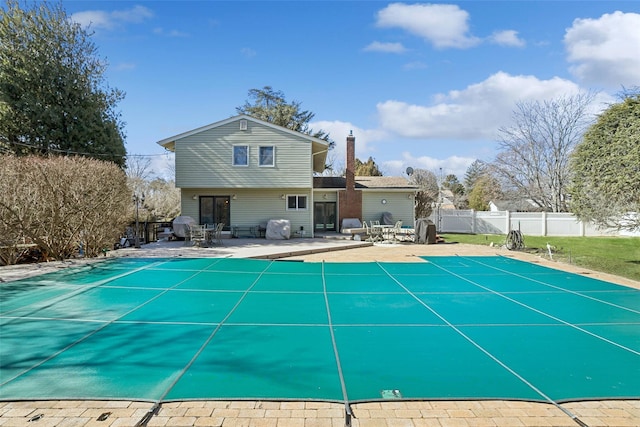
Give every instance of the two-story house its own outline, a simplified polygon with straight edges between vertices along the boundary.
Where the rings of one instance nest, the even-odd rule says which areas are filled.
[[[312,236],[314,232],[339,231],[341,218],[380,219],[382,212],[389,212],[397,219],[413,226],[413,198],[416,188],[407,184],[403,178],[390,179],[386,177],[357,177],[353,176],[355,137],[347,137],[347,178],[322,178],[313,176],[323,172],[329,147],[326,141],[245,115],[239,115],[162,140],[157,143],[175,153],[175,174],[176,186],[181,189],[181,214],[192,217],[200,224],[225,223],[227,229],[234,227],[254,227],[273,219],[286,219],[290,221],[292,232],[304,231],[303,235]]]

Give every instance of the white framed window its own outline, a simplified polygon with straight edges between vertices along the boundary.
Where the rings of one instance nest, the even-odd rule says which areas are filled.
[[[246,145],[233,145],[233,155],[232,162],[233,166],[248,166],[249,162],[249,147]]]
[[[287,210],[307,210],[307,195],[287,195]]]
[[[275,146],[259,146],[259,166],[264,167],[271,167],[275,166]]]

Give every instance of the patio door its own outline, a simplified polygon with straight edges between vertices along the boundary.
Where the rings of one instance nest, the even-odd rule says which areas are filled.
[[[224,223],[225,225],[224,230],[230,230],[230,196],[200,196],[199,200],[200,224],[213,224]]]
[[[314,202],[314,228],[315,232],[336,231],[336,202]]]

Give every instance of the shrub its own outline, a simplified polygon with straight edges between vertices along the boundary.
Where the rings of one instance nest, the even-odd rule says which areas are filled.
[[[0,191],[4,196],[0,204],[0,234],[3,238],[1,245],[8,251],[12,248],[14,254],[23,244],[36,244],[45,258],[62,260],[74,256],[81,246],[85,255],[91,257],[99,255],[103,248],[112,246],[127,222],[131,195],[128,189],[124,172],[113,163],[80,157],[24,157],[2,156],[0,160]],[[18,261],[15,256],[7,256],[1,260],[7,263]]]

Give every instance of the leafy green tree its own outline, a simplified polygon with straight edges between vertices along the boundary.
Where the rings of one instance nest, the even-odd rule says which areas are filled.
[[[489,209],[489,201],[501,199],[503,195],[501,191],[499,182],[494,178],[488,174],[486,174],[481,176],[476,180],[474,185],[468,196],[468,200],[469,208],[474,210],[485,211]]]
[[[329,134],[321,130],[315,131],[309,127],[309,123],[316,115],[308,110],[302,110],[302,103],[297,101],[287,102],[283,92],[275,90],[270,86],[266,86],[261,89],[249,89],[248,94],[249,100],[245,101],[244,105],[236,108],[237,113],[244,114],[302,133],[327,141],[330,149],[334,147],[335,142],[331,140]]]
[[[582,220],[591,221],[600,226],[631,230],[640,229],[640,94],[628,95],[622,102],[612,105],[600,115],[596,123],[591,126],[573,154],[571,161],[573,180],[571,191],[571,209]]]
[[[355,176],[383,176],[383,174],[380,170],[378,166],[371,156],[367,161],[363,162],[356,158],[355,161]]]
[[[54,5],[44,2],[36,3],[31,7],[21,8],[17,0],[7,0],[6,7],[0,10],[0,134],[8,151],[19,155],[30,154],[78,154],[116,162],[120,167],[124,165],[126,151],[124,146],[123,125],[120,112],[116,111],[116,104],[124,98],[123,92],[108,87],[105,80],[106,63],[96,56],[97,50],[88,33],[77,23],[72,22],[60,4]]]

